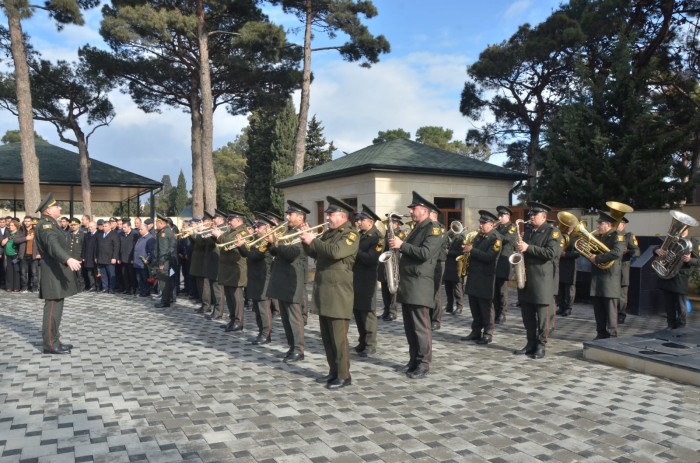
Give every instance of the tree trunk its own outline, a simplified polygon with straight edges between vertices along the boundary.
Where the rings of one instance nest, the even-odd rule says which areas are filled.
[[[528,178],[526,190],[526,197],[527,201],[533,201],[532,193],[537,183],[537,168],[539,161],[539,134],[540,132],[538,128],[530,128],[530,139],[527,150],[527,157],[528,167],[527,172]]]
[[[83,215],[88,215],[92,217],[91,190],[91,185],[89,172],[90,162],[87,142],[86,141],[83,132],[78,129],[78,131],[74,130],[77,141],[80,160],[80,172],[83,207]]]
[[[202,150],[202,136],[201,105],[198,93],[198,79],[194,78],[192,80],[190,101],[191,123],[191,143],[192,165],[192,196],[193,200],[192,207],[192,212],[193,216],[203,217],[204,208],[204,198],[201,148]]]
[[[306,147],[306,138],[310,100],[311,68],[311,31],[313,17],[312,13],[311,0],[306,0],[306,19],[304,43],[303,66],[302,82],[299,119],[295,143],[295,157],[293,171],[293,175],[303,173]]]
[[[23,174],[25,210],[28,214],[34,213],[41,200],[40,183],[40,173],[39,162],[36,154],[29,73],[19,12],[13,9],[5,8],[8,15],[12,58],[13,56],[17,96],[17,105],[19,125],[21,140],[21,153]]]
[[[197,6],[198,10],[198,36],[200,60],[200,75],[201,109],[202,118],[201,123],[201,154],[202,162],[205,210],[212,213],[217,209],[216,188],[216,180],[214,172],[213,155],[213,99],[212,94],[207,32],[205,28],[204,8],[203,0],[198,0]]]

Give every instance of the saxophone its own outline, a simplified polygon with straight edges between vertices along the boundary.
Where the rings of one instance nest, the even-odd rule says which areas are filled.
[[[511,264],[515,274],[515,279],[518,289],[523,289],[525,285],[526,281],[526,274],[525,270],[524,257],[522,253],[515,252],[509,256],[509,263]],[[518,242],[522,242],[522,238],[519,227],[520,223],[525,223],[525,221],[521,219],[517,219],[515,223]]]
[[[397,293],[399,282],[399,263],[400,253],[399,249],[394,249],[383,252],[379,257],[379,262],[384,264],[387,284],[387,288],[392,295]],[[389,219],[387,222],[387,238],[392,240],[395,236],[391,221],[391,217],[396,216],[400,217],[400,215],[394,212],[392,212],[388,215]]]
[[[469,259],[470,253],[465,253],[457,257],[456,256],[457,268],[457,272],[458,278],[465,278],[468,273],[469,263]],[[465,241],[463,246],[469,244],[469,245],[473,244],[474,240],[478,234],[478,231],[472,231],[467,233],[465,237]]]

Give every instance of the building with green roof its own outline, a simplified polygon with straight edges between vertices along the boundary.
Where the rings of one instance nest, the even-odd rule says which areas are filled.
[[[286,198],[299,202],[313,212],[309,223],[316,224],[324,221],[325,197],[329,195],[337,197],[352,205],[359,206],[366,204],[381,216],[392,211],[407,213],[406,205],[410,204],[413,190],[435,203],[443,213],[440,221],[447,224],[453,220],[460,220],[469,229],[476,229],[479,208],[495,211],[496,206],[510,203],[511,191],[517,182],[525,180],[527,176],[509,169],[405,139],[399,139],[369,146],[279,182],[277,186],[283,190]]]

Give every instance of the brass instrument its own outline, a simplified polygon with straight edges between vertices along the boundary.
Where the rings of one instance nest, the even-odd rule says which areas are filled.
[[[578,220],[571,212],[561,211],[557,214],[558,228],[563,237],[564,243],[563,249],[566,250],[571,242],[571,237],[569,233],[569,229],[578,225]]]
[[[574,241],[574,247],[580,254],[589,259],[592,256],[605,253],[610,252],[610,249],[585,228],[585,223],[580,222],[573,214],[563,211],[558,213],[557,217],[559,222],[567,228],[573,228],[569,238]],[[614,265],[615,261],[602,264],[593,264],[599,268],[605,270],[609,269]]]
[[[283,234],[282,230],[286,228],[288,224],[287,220],[264,235],[260,237],[249,243],[247,241],[245,245],[248,250],[254,247],[259,247],[269,236],[274,235],[279,239]]]
[[[177,238],[184,238],[189,236],[196,231],[197,228],[199,228],[199,224],[194,226],[183,229],[178,233],[174,235]]]
[[[456,220],[450,223],[450,228],[449,226],[448,234],[450,238],[454,238],[456,236],[460,235],[464,232],[464,228],[461,222]]]
[[[236,243],[241,240],[246,241],[244,243],[249,250],[250,246],[249,242],[252,240],[255,240],[255,234],[252,234],[244,236],[240,236],[240,234],[237,234],[234,239],[221,243],[216,243],[215,246],[222,249],[223,251],[227,251],[231,250],[236,247]]]
[[[219,230],[223,233],[225,233],[231,230],[231,229],[230,225],[226,224],[217,227],[215,226],[211,226],[204,229],[196,233],[202,238],[208,238],[212,236],[212,232],[215,228]]]
[[[690,227],[694,227],[699,225],[698,221],[688,215],[678,211],[669,211],[672,219],[668,232],[660,249],[665,250],[665,255],[656,256],[651,265],[654,270],[661,279],[670,279],[675,277],[678,273],[683,263],[682,256],[689,254],[692,250],[692,245],[690,240],[682,237],[683,232]]]
[[[526,275],[524,259],[524,254],[517,252],[512,253],[508,259],[514,271],[516,284],[519,289],[524,289],[526,282]],[[521,222],[523,224],[527,223],[522,219],[518,219],[515,223],[518,242],[522,242],[522,237],[519,226]]]
[[[606,205],[610,210],[610,214],[616,221],[613,225],[613,229],[617,229],[617,227],[622,219],[626,213],[630,213],[634,211],[633,208],[623,203],[614,201],[607,201]]]
[[[384,264],[387,287],[391,294],[396,294],[399,283],[399,265],[400,253],[399,249],[392,249],[382,253],[379,257],[378,262]],[[387,230],[387,238],[392,239],[396,237],[392,226],[388,223]],[[394,212],[391,212],[388,217],[389,219],[393,215],[399,215]]]
[[[301,234],[310,232],[317,229],[321,230],[317,233],[315,233],[315,237],[320,235],[326,230],[324,230],[329,224],[329,222],[325,222],[323,223],[294,233],[289,235],[283,235],[278,238],[278,243],[282,243],[286,245],[293,245],[301,242],[300,234]]]
[[[456,265],[458,278],[464,278],[468,275],[469,259],[470,253],[465,253],[457,257],[456,256],[457,267]],[[467,233],[465,237],[465,241],[464,245],[472,245],[477,235],[478,235],[478,231],[472,231]]]

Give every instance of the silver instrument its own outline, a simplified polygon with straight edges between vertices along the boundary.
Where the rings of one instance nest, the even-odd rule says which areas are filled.
[[[399,249],[394,249],[383,252],[379,257],[379,262],[384,264],[386,280],[388,289],[391,294],[396,294],[399,283],[399,263],[400,253]],[[390,219],[387,222],[387,238],[392,240],[395,236],[393,227]],[[388,216],[391,220],[392,215],[401,216],[395,212],[391,212]]]
[[[462,234],[464,232],[464,228],[461,222],[456,220],[450,223],[450,226],[448,232],[449,237],[452,238]]]
[[[524,258],[523,254],[518,252],[514,252],[508,259],[513,269],[517,286],[519,289],[523,289],[525,285],[526,281],[526,276]],[[515,223],[518,242],[522,242],[522,237],[519,226],[521,223],[525,224],[525,221],[521,219],[517,219]]]
[[[223,233],[225,233],[231,230],[231,229],[230,225],[226,224],[216,227],[215,226],[209,227],[205,229],[200,232],[196,232],[197,235],[202,238],[208,238],[212,236],[212,232],[215,228],[222,232]]]
[[[682,237],[683,232],[690,227],[694,227],[699,225],[698,221],[688,215],[678,211],[669,211],[672,218],[671,224],[663,243],[660,249],[665,250],[665,255],[657,256],[651,265],[653,269],[661,279],[673,279],[678,273],[683,263],[682,256],[689,254],[692,250],[692,245],[690,240]]]

